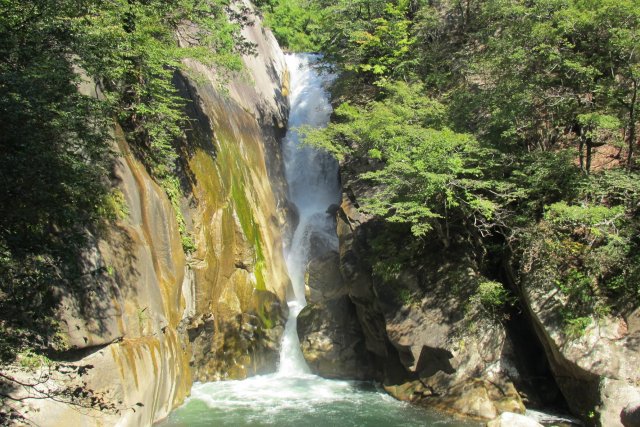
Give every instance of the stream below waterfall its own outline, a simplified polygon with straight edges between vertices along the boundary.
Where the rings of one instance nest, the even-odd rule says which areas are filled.
[[[330,157],[309,147],[299,147],[295,128],[302,125],[323,126],[328,122],[331,111],[325,87],[331,76],[318,73],[313,64],[319,58],[309,54],[287,55],[287,66],[291,73],[290,88],[291,112],[289,122],[290,129],[283,143],[285,170],[290,199],[298,208],[300,220],[286,254],[287,265],[294,292],[289,298],[289,316],[283,337],[278,372],[237,381],[225,381],[194,384],[190,396],[184,404],[158,425],[163,427],[178,426],[311,426],[315,427],[334,426],[479,426],[479,423],[456,420],[428,410],[397,401],[370,383],[347,381],[329,380],[310,374],[301,352],[296,329],[296,317],[305,306],[304,275],[312,245],[336,251],[338,243],[333,219],[326,213],[329,206],[338,203],[340,198],[337,163]]]

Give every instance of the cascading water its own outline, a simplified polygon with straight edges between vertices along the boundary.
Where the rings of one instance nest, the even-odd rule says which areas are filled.
[[[300,147],[295,127],[302,125],[323,126],[328,122],[331,110],[324,87],[330,76],[319,74],[312,65],[319,57],[308,54],[287,55],[287,64],[291,74],[290,87],[291,112],[289,122],[290,129],[284,141],[285,172],[290,192],[290,199],[299,210],[299,222],[285,256],[294,294],[289,296],[289,315],[282,340],[279,369],[275,374],[256,376],[240,381],[226,381],[194,384],[190,398],[159,425],[164,427],[173,426],[195,427],[204,426],[349,426],[477,426],[480,424],[447,419],[434,413],[396,401],[369,383],[329,380],[310,374],[301,352],[296,329],[296,318],[305,305],[304,278],[306,265],[312,252],[334,249],[338,246],[334,220],[326,213],[328,206],[339,201],[340,190],[336,162],[330,157],[309,147]]]
[[[290,85],[291,89],[290,99],[291,111],[289,119],[289,130],[284,141],[284,153],[285,175],[289,188],[289,199],[298,209],[299,223],[294,233],[290,246],[285,255],[294,294],[290,298],[288,304],[290,313],[285,329],[280,356],[279,375],[296,375],[310,372],[301,353],[296,328],[297,316],[306,304],[304,278],[306,265],[310,257],[312,237],[322,242],[325,247],[337,249],[338,244],[334,223],[327,213],[328,206],[339,202],[340,194],[337,165],[336,161],[327,154],[309,147],[300,146],[296,127],[303,125],[315,127],[325,126],[329,121],[331,110],[324,87],[331,76],[317,74],[311,63],[318,58],[311,55],[287,55],[287,65],[291,73]]]

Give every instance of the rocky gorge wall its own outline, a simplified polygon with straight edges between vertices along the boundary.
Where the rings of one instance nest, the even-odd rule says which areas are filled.
[[[511,378],[517,374],[512,346],[503,326],[499,322],[483,317],[479,307],[467,304],[472,295],[469,290],[475,288],[483,279],[472,259],[459,253],[455,257],[434,253],[432,259],[419,264],[410,261],[413,254],[405,233],[388,233],[388,225],[358,210],[358,197],[365,197],[370,188],[358,181],[349,164],[343,164],[341,170],[343,189],[342,202],[336,213],[340,253],[310,262],[307,284],[310,289],[311,304],[299,316],[299,333],[304,353],[314,372],[334,377],[363,378],[372,376],[381,381],[388,392],[398,399],[424,404],[470,417],[490,419],[505,411],[524,412],[524,406]],[[374,274],[375,253],[373,246],[384,243],[385,253],[403,253],[407,255],[390,274]],[[332,318],[337,325],[327,328],[322,319]],[[336,363],[334,354],[340,354],[348,356]],[[318,267],[324,269],[324,273],[315,272]]]
[[[186,70],[175,77],[176,86],[189,102],[186,108],[192,124],[180,146],[180,166],[177,175],[184,197],[169,197],[134,156],[118,127],[113,131],[119,155],[112,179],[122,199],[121,219],[95,236],[83,262],[87,273],[82,292],[61,289],[62,303],[59,313],[63,339],[70,350],[59,357],[58,367],[40,387],[46,392],[64,387],[80,386],[103,404],[93,407],[73,406],[60,399],[27,399],[22,402],[24,416],[35,425],[106,425],[147,426],[164,417],[188,395],[193,381],[240,377],[276,369],[279,340],[286,315],[286,293],[290,284],[284,263],[282,231],[289,215],[278,144],[287,123],[287,75],[283,54],[272,34],[254,17],[255,24],[244,28],[243,35],[256,46],[257,56],[245,56],[246,73],[231,80],[226,94],[215,70],[190,61]],[[181,232],[193,236],[195,251],[185,254]],[[81,90],[91,95],[96,89],[87,83]],[[15,398],[27,397],[22,390],[13,390]]]
[[[632,306],[623,313],[610,312],[592,320],[580,334],[573,334],[564,326],[560,317],[565,300],[556,291],[557,272],[542,264],[535,254],[539,249],[537,241],[527,250],[517,272],[508,268],[507,280],[516,289],[537,336],[543,346],[545,354],[557,383],[572,411],[587,416],[588,420],[596,425],[616,427],[622,426],[621,413],[626,408],[635,409],[637,414],[640,401],[640,307]]]
[[[492,419],[504,412],[524,412],[525,407],[572,413],[589,425],[620,427],[623,408],[638,402],[638,356],[638,308],[624,316],[606,316],[592,323],[581,337],[569,336],[558,318],[563,302],[554,291],[554,274],[532,257],[518,264],[513,260],[505,260],[498,279],[514,291],[517,300],[507,313],[494,311],[481,303],[481,288],[490,283],[469,244],[461,240],[444,249],[435,239],[417,245],[407,229],[366,215],[359,208],[359,201],[376,191],[357,177],[367,167],[352,159],[341,163],[342,203],[336,210],[336,227],[340,242],[339,252],[313,259],[308,266],[307,284],[310,303],[299,316],[298,331],[305,357],[314,372],[335,378],[375,378],[383,382],[386,390],[397,398],[480,419]]]

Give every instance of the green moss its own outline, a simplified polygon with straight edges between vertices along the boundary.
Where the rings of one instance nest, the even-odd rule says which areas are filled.
[[[21,367],[32,370],[40,369],[41,367],[50,366],[53,362],[44,355],[35,353],[32,349],[28,349],[18,354],[18,361]]]
[[[186,224],[180,205],[180,200],[182,196],[182,191],[178,177],[174,176],[167,176],[160,181],[161,185],[168,197],[174,210],[175,216],[178,223],[179,230],[181,237],[183,249],[187,254],[194,252],[196,248],[193,238],[186,228]]]
[[[269,314],[262,303],[258,309],[258,313],[257,313],[260,320],[264,329],[272,329],[274,326],[274,322],[269,315]]]
[[[242,174],[234,174],[232,177],[232,190],[231,192],[236,214],[237,214],[243,232],[248,241],[253,244],[254,254],[255,257],[254,272],[256,279],[256,290],[266,290],[266,284],[264,276],[264,270],[266,264],[261,241],[259,228],[248,200],[244,191],[245,187],[245,183]]]
[[[258,260],[254,268],[254,272],[256,279],[256,283],[255,288],[258,290],[266,290],[266,283],[264,275],[265,262],[261,250],[258,256],[263,258]]]
[[[100,217],[113,221],[117,220],[121,220],[125,218],[129,215],[129,209],[125,199],[124,195],[120,189],[115,188],[108,192],[104,197],[100,206],[97,207],[97,212]]]
[[[256,281],[255,290],[266,290],[266,284],[265,273],[266,263],[260,229],[250,200],[256,198],[250,195],[251,187],[247,184],[249,180],[248,176],[250,166],[259,161],[259,157],[252,151],[252,147],[245,147],[248,151],[241,151],[238,139],[235,133],[223,123],[219,123],[216,133],[215,146],[215,158],[210,152],[203,150],[198,150],[190,163],[196,176],[198,184],[202,191],[199,197],[208,211],[205,216],[210,217],[216,210],[223,209],[230,214],[235,213],[244,236],[253,249],[254,273]],[[232,228],[225,228],[222,233],[232,233]],[[248,133],[246,139],[252,138]]]
[[[148,308],[149,307],[143,307],[145,308],[141,308],[136,311],[138,322],[138,324],[141,334],[144,329],[144,327],[148,319],[148,315],[146,312]]]

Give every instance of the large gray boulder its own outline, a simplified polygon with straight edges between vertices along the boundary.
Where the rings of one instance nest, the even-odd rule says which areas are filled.
[[[308,305],[298,316],[298,332],[302,351],[306,361],[313,373],[328,378],[355,379],[364,380],[374,378],[370,356],[366,349],[354,307],[348,297],[342,296],[325,302]]]
[[[533,419],[526,416],[514,413],[505,412],[498,417],[491,421],[487,423],[486,427],[544,427]]]
[[[339,254],[334,251],[330,251],[325,254],[311,260],[308,265],[305,280],[308,291],[308,299],[310,303],[318,303],[344,295],[347,293],[339,267]]]

